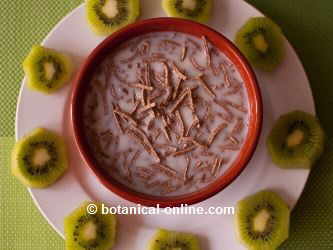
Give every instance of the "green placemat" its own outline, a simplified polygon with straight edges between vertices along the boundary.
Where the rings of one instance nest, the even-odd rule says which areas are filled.
[[[280,248],[295,250],[312,250],[333,249],[333,133],[330,129],[333,125],[333,116],[331,112],[333,101],[333,54],[331,50],[333,46],[333,0],[309,0],[247,0],[252,4],[276,21],[281,26],[289,40],[294,46],[302,60],[309,77],[315,98],[318,115],[329,137],[328,143],[325,154],[312,172],[301,199],[293,213],[290,239]],[[0,178],[0,249],[12,250],[21,249],[45,250],[50,249],[64,249],[64,242],[52,229],[38,212],[25,188],[21,185],[10,175],[9,164],[9,153],[13,145],[15,108],[17,96],[23,74],[20,66],[23,58],[29,50],[32,44],[39,43],[56,23],[73,8],[82,2],[81,0],[56,1],[52,0],[1,0],[0,15],[1,53],[0,68]]]

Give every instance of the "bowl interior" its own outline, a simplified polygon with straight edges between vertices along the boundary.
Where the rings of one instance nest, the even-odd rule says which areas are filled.
[[[231,183],[241,172],[245,168],[253,153],[256,147],[261,128],[262,118],[262,102],[255,75],[252,70],[247,61],[233,44],[229,40],[219,33],[204,25],[182,19],[170,18],[156,18],[138,22],[127,27],[115,33],[106,39],[97,47],[92,52],[81,67],[75,78],[71,100],[71,113],[75,140],[80,152],[87,164],[95,174],[101,182],[104,185],[113,192],[126,199],[133,202],[149,206],[156,206],[158,203],[161,207],[170,206],[177,206],[181,204],[192,204],[208,198],[220,191]],[[129,188],[112,177],[98,164],[93,155],[89,150],[89,146],[85,139],[83,128],[83,103],[88,89],[86,83],[90,81],[97,67],[112,50],[132,38],[148,33],[161,31],[174,31],[186,33],[198,37],[205,36],[214,46],[220,50],[233,62],[240,74],[245,84],[249,102],[249,119],[248,132],[243,145],[238,155],[233,163],[225,173],[208,186],[198,191],[184,195],[176,196],[154,196],[141,193]]]

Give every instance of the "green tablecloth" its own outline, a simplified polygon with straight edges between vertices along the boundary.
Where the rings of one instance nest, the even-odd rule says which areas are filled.
[[[333,128],[333,117],[332,113],[333,101],[333,0],[247,0],[252,4],[276,21],[283,29],[288,39],[294,46],[303,62],[310,79],[316,103],[317,112],[329,138],[325,154],[312,172],[303,194],[297,206],[292,215],[290,238],[280,249],[305,250],[333,249]],[[20,65],[32,44],[39,43],[42,39],[59,20],[72,9],[83,1],[77,0],[1,0],[0,11],[1,56],[0,63],[0,177],[0,249],[12,250],[21,249],[45,250],[50,249],[64,249],[64,242],[52,229],[38,212],[25,188],[10,175],[9,164],[9,154],[14,141],[14,121],[17,96],[23,74]]]

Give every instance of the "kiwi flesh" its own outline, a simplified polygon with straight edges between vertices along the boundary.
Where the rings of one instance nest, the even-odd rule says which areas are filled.
[[[65,144],[62,138],[53,132],[42,128],[37,128],[16,143],[12,152],[12,174],[18,178],[24,185],[35,188],[44,188],[56,182],[64,173],[68,167],[67,153],[65,148]]]
[[[140,14],[140,0],[86,0],[86,14],[88,22],[91,28],[97,35],[106,36],[111,34],[121,28],[136,21]]]
[[[212,14],[213,2],[213,0],[163,0],[162,5],[163,8],[167,15],[171,17],[176,17],[188,19],[199,22],[203,23],[207,23],[209,20]]]
[[[303,168],[308,169],[312,167],[313,165],[321,155],[323,151],[325,142],[325,137],[324,132],[319,122],[316,117],[308,113],[301,111],[294,111],[283,115],[277,120],[270,133],[267,139],[267,144],[268,150],[273,162],[281,168]]]
[[[158,229],[153,237],[149,243],[148,250],[201,250],[198,238],[195,235],[188,233],[179,232],[171,231],[163,229]]]
[[[112,214],[101,214],[101,208],[102,204],[98,202],[94,202],[86,201],[79,207],[66,217],[64,221],[64,226],[66,245],[66,250],[108,250],[112,248],[115,242],[116,232],[116,224],[117,226],[116,216]],[[89,214],[87,211],[87,206],[92,204],[96,206],[98,212],[94,214]]]
[[[249,19],[239,30],[236,35],[235,42],[238,47],[245,56],[250,62],[254,66],[264,71],[272,71],[280,64],[283,59],[284,55],[284,44],[283,35],[281,30],[277,24],[276,24],[268,18],[264,17],[255,17]]]
[[[39,91],[46,94],[50,94],[55,92],[69,82],[72,74],[73,68],[72,62],[68,56],[55,50],[41,46],[37,45],[32,48],[29,54],[26,58],[23,63],[23,68],[28,79],[27,83],[30,88],[34,90]]]
[[[245,245],[248,249],[257,250],[274,250],[289,237],[289,229],[290,211],[284,200],[282,200],[280,196],[271,191],[263,190],[242,200],[237,203],[235,217],[236,219],[237,235],[241,243]]]

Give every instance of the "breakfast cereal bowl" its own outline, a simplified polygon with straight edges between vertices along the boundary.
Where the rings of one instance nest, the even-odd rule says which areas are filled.
[[[246,60],[232,43],[221,34],[204,25],[186,20],[174,18],[158,18],[140,21],[128,26],[105,39],[100,45],[95,48],[82,65],[75,79],[71,99],[71,115],[75,141],[80,153],[88,166],[106,188],[125,199],[142,205],[163,207],[197,203],[211,197],[225,188],[239,175],[246,166],[254,152],[259,138],[262,121],[262,102],[255,75]]]

